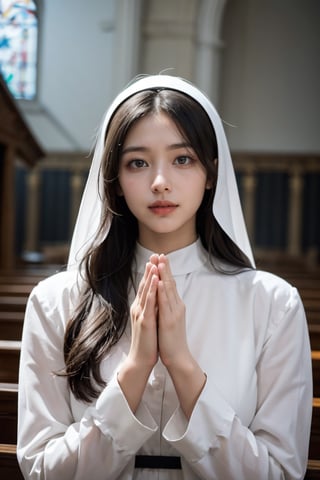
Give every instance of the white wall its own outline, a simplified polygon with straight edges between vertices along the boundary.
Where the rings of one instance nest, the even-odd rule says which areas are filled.
[[[226,9],[223,37],[225,44],[221,85],[221,114],[226,121],[237,126],[226,129],[232,149],[240,151],[255,151],[320,152],[320,32],[319,28],[320,16],[320,1],[314,0],[229,0]]]
[[[117,58],[122,58],[122,68],[132,57],[130,38],[120,43],[119,38],[136,21],[128,7],[142,7],[142,40],[139,64],[144,73],[155,73],[166,67],[174,67],[173,72],[192,78],[195,62],[197,17],[202,0],[167,0],[158,5],[156,0],[50,0],[42,0],[42,32],[40,52],[39,98],[41,109],[28,109],[27,118],[37,137],[46,150],[87,151],[92,145],[93,135],[108,104],[124,83]],[[222,62],[219,109],[224,119],[238,127],[226,129],[232,149],[240,151],[259,151],[320,152],[319,112],[320,58],[320,0],[227,0],[224,20]],[[126,18],[123,12],[129,12]],[[177,21],[177,28],[172,24]]]
[[[185,78],[192,79],[194,69],[195,37],[194,33],[196,28],[197,8],[199,1],[195,0],[147,0],[143,13],[142,32],[142,44],[140,65],[143,73],[156,74],[165,71],[169,74],[181,76]]]
[[[91,145],[94,134],[102,115],[114,94],[115,88],[113,74],[114,28],[115,22],[115,0],[52,0],[43,0],[41,11],[41,36],[39,58],[40,65],[38,98],[40,109],[28,109],[27,116],[35,133],[46,150],[87,150]]]

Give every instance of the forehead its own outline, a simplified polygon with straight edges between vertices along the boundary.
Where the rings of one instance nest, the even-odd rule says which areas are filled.
[[[180,141],[184,139],[183,135],[172,118],[166,113],[161,111],[159,112],[150,113],[135,121],[135,122],[131,127],[128,132],[125,139],[124,144],[125,145],[139,141],[145,143],[150,143],[161,140],[174,141]]]

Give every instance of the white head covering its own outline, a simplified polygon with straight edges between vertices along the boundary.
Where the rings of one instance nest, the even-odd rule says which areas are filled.
[[[144,90],[156,88],[166,88],[179,91],[190,96],[201,105],[208,115],[212,123],[217,138],[218,154],[218,173],[216,189],[213,204],[213,213],[220,226],[239,248],[248,258],[254,267],[255,264],[244,221],[233,167],[228,145],[220,117],[209,99],[197,88],[187,81],[178,77],[164,75],[144,76],[128,86],[116,97],[107,111],[98,134],[94,155],[88,178],[82,199],[72,239],[68,263],[68,269],[78,265],[90,245],[94,242],[98,229],[101,217],[101,210],[102,206],[101,197],[103,179],[99,179],[99,171],[104,147],[105,135],[111,117],[121,103],[136,93]]]

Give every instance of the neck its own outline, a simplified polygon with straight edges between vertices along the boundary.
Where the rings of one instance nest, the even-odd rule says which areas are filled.
[[[167,235],[169,234],[158,234],[151,238],[145,238],[140,235],[138,240],[141,246],[155,253],[160,254],[168,254],[174,251],[181,249],[190,245],[198,239],[196,234],[191,238],[185,239],[181,237],[175,233]]]

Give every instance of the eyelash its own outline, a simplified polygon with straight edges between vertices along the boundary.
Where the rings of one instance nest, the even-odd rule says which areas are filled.
[[[176,157],[173,163],[173,164],[183,166],[187,166],[193,163],[194,159],[188,155],[181,155],[177,157]],[[135,169],[139,169],[148,166],[148,164],[145,160],[141,159],[132,159],[134,160],[130,160],[127,164],[127,167]],[[185,163],[180,163],[180,159],[187,160]]]
[[[193,163],[193,158],[187,155],[182,155],[178,156],[175,160],[174,163],[177,163],[179,165],[191,165],[189,164]],[[178,161],[182,159],[187,160],[187,163],[178,163],[180,162]]]
[[[148,163],[144,160],[140,159],[133,159],[135,160],[130,160],[127,165],[130,168],[138,169],[146,166],[147,164]],[[140,163],[140,166],[137,166],[138,163]],[[141,165],[142,164],[144,165]]]

